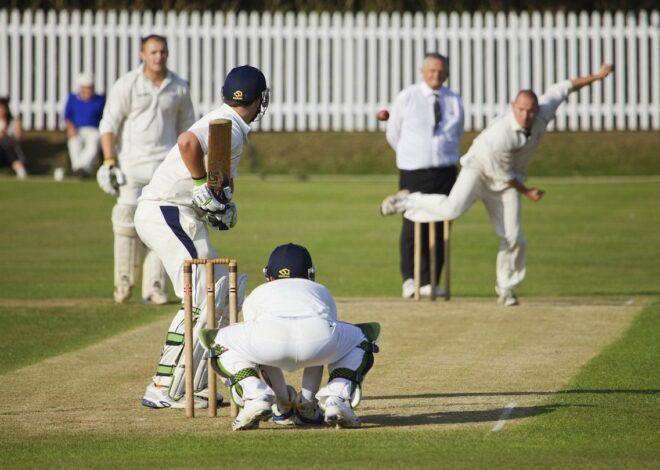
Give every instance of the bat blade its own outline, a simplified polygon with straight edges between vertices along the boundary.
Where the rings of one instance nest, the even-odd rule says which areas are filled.
[[[232,124],[231,120],[225,119],[216,119],[209,122],[208,151],[207,174],[207,185],[215,191],[219,191],[224,186],[228,185],[231,177],[231,136]]]

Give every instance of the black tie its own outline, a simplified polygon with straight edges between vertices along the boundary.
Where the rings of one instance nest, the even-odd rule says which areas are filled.
[[[440,103],[440,97],[439,93],[434,93],[434,103],[435,129],[437,129],[438,128],[442,119],[442,113]]]

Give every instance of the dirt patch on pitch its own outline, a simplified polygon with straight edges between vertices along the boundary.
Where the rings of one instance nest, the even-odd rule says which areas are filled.
[[[549,397],[561,390],[588,361],[620,336],[641,308],[640,304],[607,302],[599,303],[541,300],[527,300],[517,308],[498,307],[492,301],[463,299],[433,303],[386,299],[346,299],[338,302],[342,318],[352,322],[380,321],[383,327],[380,352],[364,386],[365,398],[358,411],[366,428],[466,426],[492,428],[506,407],[516,403],[509,418],[512,423],[553,410],[544,404]],[[47,434],[102,432],[121,434],[139,432],[152,433],[229,431],[228,407],[223,408],[218,419],[207,419],[204,411],[199,411],[200,419],[186,420],[183,412],[176,410],[150,410],[140,405],[142,393],[155,367],[169,319],[164,319],[109,339],[79,351],[62,355],[3,375],[0,380],[3,399],[0,405],[0,433],[8,439],[42,436]],[[299,374],[293,374],[291,383],[299,389]]]

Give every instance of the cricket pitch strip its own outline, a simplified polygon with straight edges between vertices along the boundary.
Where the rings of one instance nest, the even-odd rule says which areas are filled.
[[[551,410],[545,406],[552,395],[562,390],[586,363],[619,338],[644,306],[640,303],[608,302],[562,299],[523,299],[519,307],[501,307],[492,299],[455,299],[450,302],[420,302],[398,299],[351,298],[337,300],[340,318],[352,322],[379,321],[383,327],[374,366],[363,384],[364,398],[358,410],[365,430],[400,428],[419,429],[425,427],[494,429],[503,415],[511,426]],[[170,317],[166,316],[152,323],[115,336],[80,350],[60,355],[2,375],[3,400],[0,406],[0,433],[9,440],[69,433],[106,433],[110,434],[192,432],[230,432],[228,392],[220,383],[219,390],[226,398],[217,418],[209,418],[201,411],[195,420],[186,420],[184,410],[153,410],[141,406],[142,394],[154,371]],[[287,376],[296,389],[300,389],[300,376],[299,372]],[[276,429],[276,425],[266,422],[261,429]]]

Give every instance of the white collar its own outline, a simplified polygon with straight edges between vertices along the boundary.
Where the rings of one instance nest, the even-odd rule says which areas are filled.
[[[431,87],[430,88],[426,82],[422,81],[420,83],[422,94],[422,95],[426,97],[430,97],[436,94],[440,96],[443,92],[444,86],[442,86],[438,89],[434,91]]]

